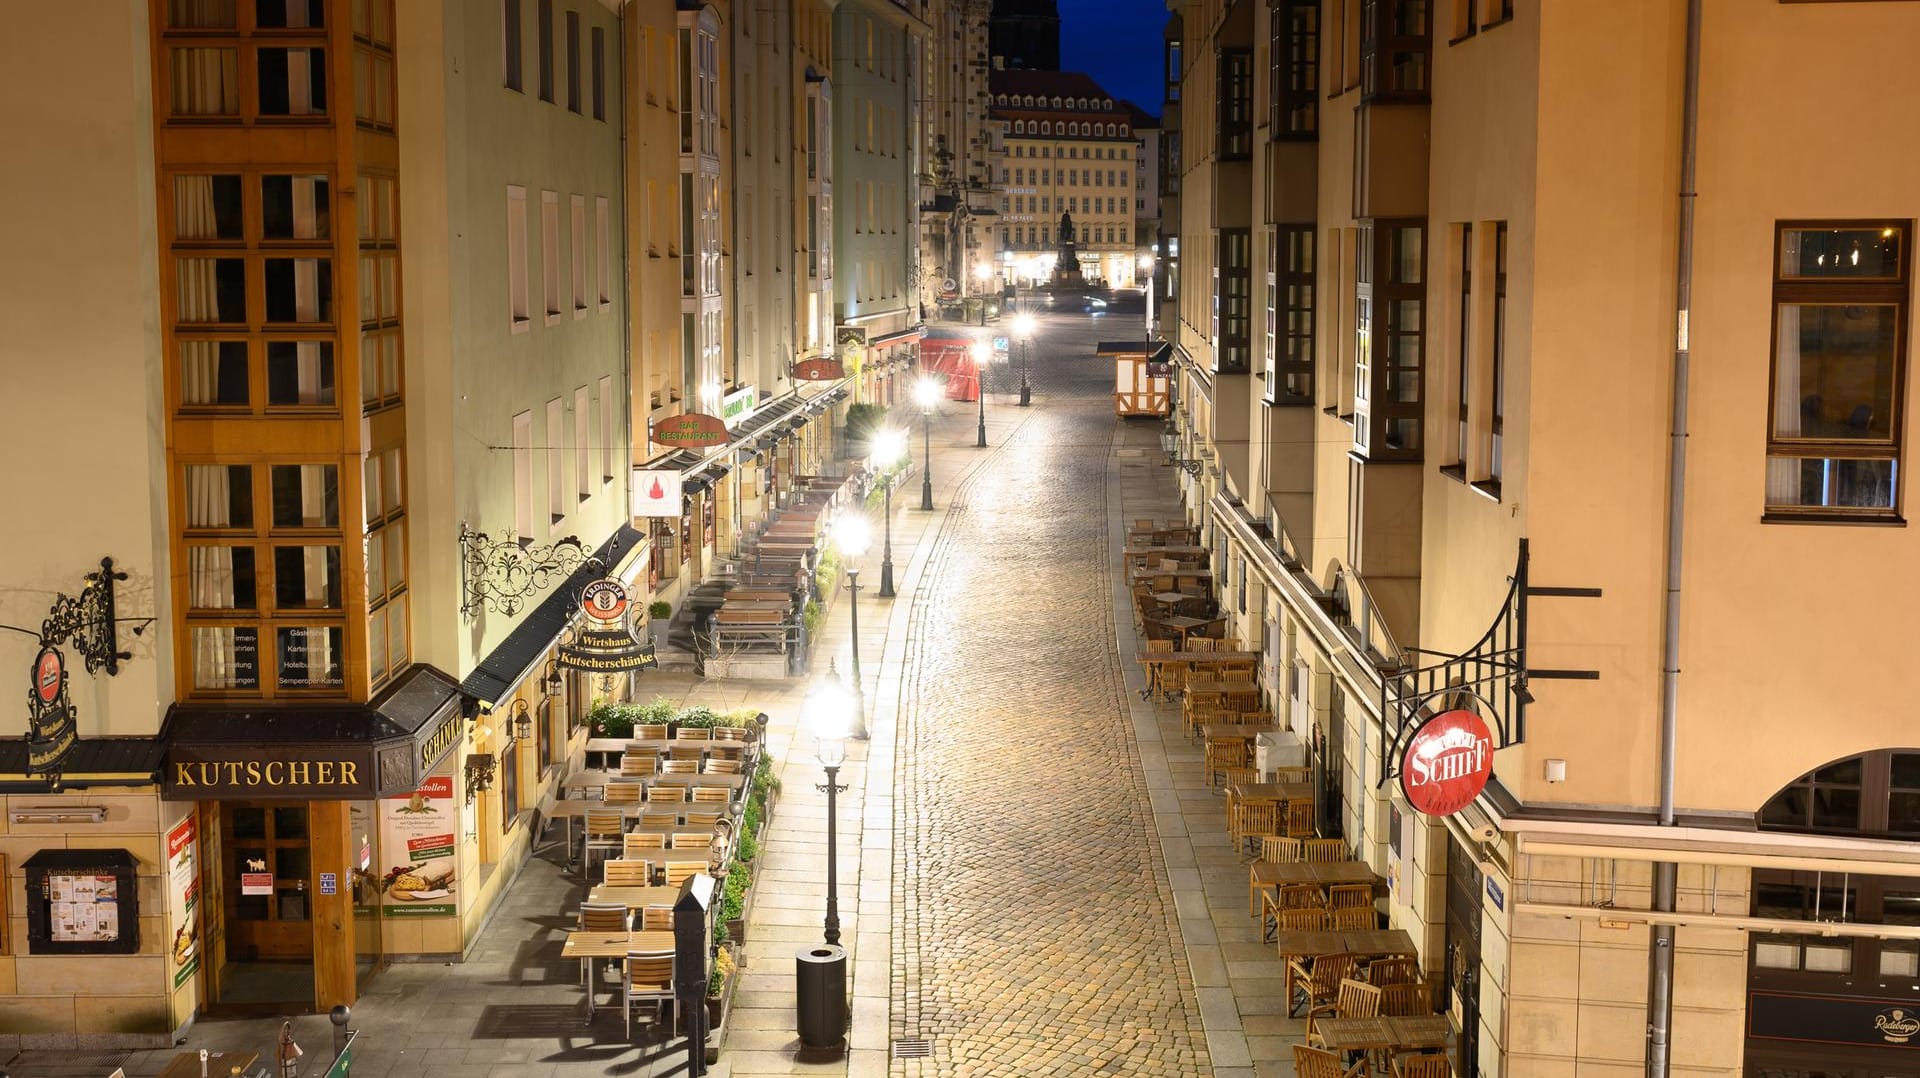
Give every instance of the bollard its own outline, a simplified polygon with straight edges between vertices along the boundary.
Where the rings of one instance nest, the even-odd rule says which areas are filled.
[[[351,1015],[350,1008],[345,1005],[337,1005],[330,1011],[329,1018],[334,1027],[333,1042],[333,1054],[336,1059],[345,1049],[349,1032],[348,1025]]]

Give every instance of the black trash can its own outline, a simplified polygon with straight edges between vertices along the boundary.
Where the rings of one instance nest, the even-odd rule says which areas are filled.
[[[848,1021],[847,952],[839,945],[821,943],[802,948],[796,955],[796,983],[798,1032],[803,1048],[817,1050],[838,1050],[843,1044]]]

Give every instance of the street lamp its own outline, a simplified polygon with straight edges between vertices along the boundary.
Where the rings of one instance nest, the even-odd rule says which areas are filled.
[[[984,406],[985,373],[992,354],[992,344],[984,339],[975,341],[969,349],[976,364],[977,397],[979,404],[979,421],[976,446],[984,449],[988,445],[985,427]]]
[[[1153,308],[1153,275],[1155,260],[1151,253],[1142,253],[1138,259],[1138,266],[1143,275],[1143,291],[1145,302],[1145,309],[1143,333],[1143,361],[1150,363],[1152,358]]]
[[[933,508],[931,480],[931,416],[940,396],[941,390],[940,384],[931,377],[923,376],[916,381],[913,390],[913,398],[922,410],[925,424],[925,466],[923,470],[922,500],[921,509],[930,512]]]
[[[987,323],[987,302],[985,296],[986,284],[990,277],[992,272],[991,266],[985,262],[977,262],[974,267],[974,275],[977,281],[976,292],[980,297],[981,324],[983,328]]]
[[[809,725],[813,732],[816,756],[826,775],[826,782],[815,787],[827,795],[827,872],[824,938],[829,945],[837,945],[841,938],[837,899],[837,831],[836,794],[846,791],[847,785],[837,783],[837,772],[845,762],[850,706],[846,692],[836,681],[825,681],[814,688],[806,704]]]
[[[860,587],[858,583],[858,569],[853,560],[866,552],[870,544],[870,528],[865,517],[857,513],[844,513],[835,523],[835,540],[847,563],[848,587],[850,595],[851,659],[854,687],[853,691],[854,737],[862,739],[868,737],[864,707],[864,687],[860,667],[858,632],[857,598]]]
[[[1023,312],[1015,318],[1014,328],[1021,341],[1022,368],[1019,405],[1023,407],[1029,406],[1031,399],[1031,388],[1028,370],[1028,356],[1030,341],[1035,329],[1035,318],[1029,313]]]
[[[909,434],[901,429],[885,428],[874,434],[871,457],[874,465],[882,473],[884,509],[884,537],[880,584],[878,594],[879,598],[893,598],[896,594],[894,584],[894,568],[891,553],[891,487],[896,468],[907,452]]]

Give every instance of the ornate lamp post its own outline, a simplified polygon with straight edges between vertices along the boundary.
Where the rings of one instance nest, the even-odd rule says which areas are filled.
[[[977,436],[977,447],[984,448],[988,445],[985,427],[984,408],[985,377],[988,363],[992,355],[992,344],[984,339],[975,341],[969,350],[976,364],[977,394],[979,405],[979,420]]]
[[[837,898],[837,828],[836,795],[846,790],[846,785],[837,783],[837,773],[845,761],[849,706],[846,691],[833,681],[822,682],[811,694],[807,704],[808,718],[814,734],[816,756],[826,774],[826,782],[815,786],[827,796],[827,873],[824,939],[827,944],[838,944],[841,937]]]
[[[1025,407],[1030,405],[1031,395],[1028,367],[1028,355],[1031,338],[1035,330],[1035,318],[1029,313],[1023,312],[1015,319],[1014,328],[1021,341],[1021,352],[1022,362],[1019,406]]]
[[[908,436],[907,431],[886,427],[873,436],[871,458],[875,467],[881,470],[883,476],[884,528],[883,556],[878,598],[895,598],[894,569],[891,553],[891,488],[896,468],[907,452]]]
[[[992,266],[986,262],[979,262],[974,265],[974,274],[977,281],[976,294],[980,296],[981,322],[982,327],[987,324],[987,314],[986,287],[992,273]]]
[[[862,739],[868,737],[864,707],[864,684],[861,677],[858,634],[857,599],[860,588],[854,559],[865,553],[870,543],[870,529],[865,517],[856,512],[841,515],[835,526],[835,540],[847,563],[850,620],[851,624],[851,662],[854,686],[853,691],[854,737]]]
[[[1144,253],[1138,257],[1138,266],[1143,275],[1143,291],[1145,299],[1145,321],[1143,335],[1144,348],[1149,359],[1152,353],[1151,347],[1153,323],[1154,279],[1155,257],[1150,253]]]
[[[923,470],[922,498],[920,508],[924,511],[931,511],[933,507],[931,480],[931,417],[939,399],[941,388],[938,382],[929,377],[924,376],[917,380],[913,388],[913,399],[923,411],[925,435],[925,466]]]

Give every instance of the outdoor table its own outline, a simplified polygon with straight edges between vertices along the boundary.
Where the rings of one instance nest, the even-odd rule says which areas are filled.
[[[630,951],[670,951],[674,949],[674,932],[667,930],[620,932],[598,932],[573,930],[568,932],[562,951],[563,959],[579,959],[587,991],[587,1023],[591,1024],[595,1007],[591,961],[600,958],[624,959]]]
[[[1226,615],[1219,615],[1212,617],[1196,617],[1178,614],[1153,616],[1154,622],[1172,629],[1178,634],[1178,644],[1184,647],[1191,635],[1208,626],[1225,621]]]
[[[1132,584],[1145,584],[1157,577],[1173,577],[1178,581],[1183,580],[1210,586],[1214,571],[1204,568],[1183,567],[1174,569],[1154,569],[1142,568],[1134,569],[1129,577]]]
[[[1259,916],[1261,890],[1311,884],[1323,889],[1329,886],[1366,884],[1377,894],[1385,893],[1386,883],[1365,862],[1350,860],[1330,862],[1272,862],[1256,860],[1251,864],[1249,886],[1250,908],[1255,916]]]
[[[244,1074],[257,1062],[258,1054],[253,1052],[213,1052],[208,1055],[207,1074],[216,1078],[226,1078],[236,1071]],[[195,1051],[177,1053],[160,1074],[160,1078],[197,1078],[201,1075],[199,1053]]]
[[[560,789],[563,796],[570,791],[579,791],[598,790],[603,792],[609,778],[616,773],[606,769],[593,769],[589,768],[573,772],[562,781]]]
[[[1250,740],[1262,733],[1275,733],[1281,730],[1279,726],[1271,724],[1248,724],[1204,723],[1198,727],[1204,740],[1222,740],[1231,739]]]
[[[1411,1049],[1444,1047],[1449,1033],[1449,1021],[1445,1016],[1381,1017],[1370,1018],[1321,1018],[1314,1023],[1315,1032],[1325,1050],[1336,1052]]]
[[[1415,954],[1411,938],[1403,929],[1383,930],[1289,930],[1276,933],[1276,947],[1282,960],[1301,959],[1330,954],[1349,954],[1366,958],[1411,956]]]
[[[1142,663],[1150,665],[1162,665],[1171,663],[1188,664],[1195,666],[1233,662],[1259,661],[1260,653],[1251,651],[1174,651],[1170,652],[1142,652],[1137,657]]]
[[[1187,545],[1175,546],[1161,546],[1130,544],[1123,553],[1126,558],[1137,561],[1152,557],[1177,559],[1182,557],[1195,558],[1206,557],[1209,553],[1209,549],[1205,547]]]
[[[1173,592],[1160,592],[1151,594],[1150,598],[1163,607],[1171,608],[1185,601],[1202,598],[1175,591]]]
[[[566,834],[565,861],[570,868],[573,863],[573,849],[572,845],[573,825],[575,819],[583,818],[587,811],[595,811],[607,808],[603,801],[579,799],[556,799],[546,814],[549,820],[558,819],[564,821]]]
[[[1187,688],[1189,696],[1214,694],[1224,696],[1258,695],[1260,688],[1256,681],[1248,680],[1232,680],[1215,677],[1191,679],[1188,683]]]
[[[649,906],[672,906],[682,888],[663,886],[631,886],[599,884],[592,887],[587,900],[588,904],[597,905],[624,904],[629,911],[636,911]]]
[[[1229,820],[1236,804],[1247,804],[1270,803],[1281,805],[1297,800],[1313,801],[1314,791],[1311,783],[1248,783],[1250,784],[1229,784],[1226,789],[1226,802]]]

